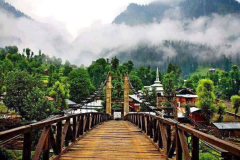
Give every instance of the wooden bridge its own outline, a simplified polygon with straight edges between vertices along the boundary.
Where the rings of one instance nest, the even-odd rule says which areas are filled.
[[[223,159],[239,159],[240,155],[240,148],[232,144],[212,136],[206,134],[172,120],[146,114],[129,114],[125,116],[125,121],[112,121],[109,114],[93,113],[83,113],[53,119],[5,131],[0,133],[0,141],[11,139],[22,134],[24,137],[24,142],[22,156],[24,160],[34,159],[135,159],[180,159],[191,160],[189,159],[198,160],[199,158],[199,141],[201,140],[225,150],[227,154],[222,155]],[[41,134],[38,142],[36,145],[32,142],[33,138],[39,131]],[[191,145],[189,146],[187,142],[186,136],[191,137]]]

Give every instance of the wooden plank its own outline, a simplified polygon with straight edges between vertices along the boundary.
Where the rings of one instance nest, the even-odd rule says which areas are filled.
[[[48,135],[50,128],[49,126],[45,127],[44,127],[42,132],[38,143],[34,154],[32,158],[32,160],[38,160],[41,153],[46,140],[48,137]]]
[[[178,129],[179,140],[180,138],[181,145],[184,155],[184,159],[187,160],[191,160],[191,157],[190,156],[188,147],[186,139],[183,131],[179,130]]]
[[[68,151],[61,156],[60,159],[119,159],[147,159],[152,160],[157,159],[162,160],[167,158],[162,155],[159,151],[149,140],[141,131],[141,130],[129,122],[125,121],[109,121],[102,124],[104,125],[99,125],[85,135],[84,138],[79,141],[69,148]]]

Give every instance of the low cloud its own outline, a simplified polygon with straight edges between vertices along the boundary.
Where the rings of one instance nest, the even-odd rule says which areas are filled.
[[[156,46],[163,47],[162,44],[164,40],[170,40],[185,41],[198,44],[206,44],[211,47],[216,48],[218,52],[211,56],[219,57],[223,54],[230,55],[234,55],[239,54],[240,48],[240,18],[237,16],[229,15],[223,16],[217,15],[213,15],[210,17],[201,17],[193,20],[178,18],[176,16],[172,15],[170,11],[166,11],[165,16],[160,24],[156,23],[146,25],[130,26],[123,24],[112,24],[104,25],[99,22],[95,23],[90,27],[81,32],[77,38],[72,42],[72,38],[68,33],[63,25],[55,22],[49,25],[39,23],[35,21],[23,18],[17,19],[6,14],[7,13],[0,12],[0,47],[3,47],[7,45],[17,45],[20,49],[28,47],[36,52],[40,49],[47,54],[62,58],[65,60],[67,59],[78,65],[82,64],[89,65],[94,60],[102,56],[108,58],[116,55],[120,52],[135,49],[139,44],[144,43],[150,46]],[[177,53],[171,48],[164,48],[164,51],[169,55],[164,55],[163,57],[173,56]],[[193,52],[193,54],[203,54],[202,59],[207,59],[210,53],[199,53]]]

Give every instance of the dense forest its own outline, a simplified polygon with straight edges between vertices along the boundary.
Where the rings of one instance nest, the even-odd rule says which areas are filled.
[[[113,23],[120,24],[124,22],[126,24],[131,26],[143,24],[147,24],[151,23],[156,22],[160,23],[162,20],[166,15],[166,11],[171,10],[169,11],[178,13],[178,7],[180,10],[181,15],[167,17],[172,19],[179,18],[183,19],[186,18],[197,18],[203,16],[210,16],[215,13],[216,14],[222,15],[231,14],[239,14],[240,12],[240,3],[235,0],[186,0],[179,3],[174,3],[168,2],[170,3],[153,2],[147,5],[140,5],[133,3],[129,4],[129,5],[125,11],[121,13],[114,19]]]
[[[165,41],[161,44],[157,46],[151,46],[142,43],[138,45],[138,47],[131,50],[122,51],[117,53],[117,57],[123,61],[132,60],[136,68],[142,66],[149,67],[154,68],[160,67],[159,68],[162,72],[166,72],[169,63],[177,64],[182,70],[181,76],[185,79],[189,77],[190,73],[195,72],[198,67],[198,65],[202,66],[206,66],[216,68],[220,68],[230,72],[232,64],[240,65],[240,61],[239,54],[231,56],[226,55],[219,49],[226,46],[221,46],[211,47],[207,45],[197,44],[181,41]],[[108,56],[108,51],[105,51],[101,56]]]

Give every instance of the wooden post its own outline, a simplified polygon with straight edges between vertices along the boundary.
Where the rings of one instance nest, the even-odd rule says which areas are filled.
[[[49,160],[49,135],[48,135],[45,141],[45,143],[43,149],[43,160]]]
[[[192,135],[192,160],[199,160],[199,138]]]
[[[23,150],[22,159],[26,160],[30,160],[31,158],[31,148],[32,140],[32,136],[31,132],[28,132],[24,134]]]
[[[171,146],[171,126],[170,125],[166,125],[167,135],[168,136],[167,139],[167,152],[168,154]]]
[[[62,121],[61,121],[57,123],[57,130],[56,143],[59,153],[61,153],[62,149]]]
[[[75,140],[77,136],[76,131],[77,127],[77,123],[76,118],[78,117],[73,117],[73,134],[74,140]]]
[[[182,160],[182,152],[181,143],[179,138],[177,124],[175,128],[176,130],[176,135],[175,133],[176,139],[175,137],[176,143],[176,160]]]
[[[106,86],[106,113],[111,115],[111,97],[112,91],[111,86],[112,88],[111,84],[112,76],[111,78],[111,73],[109,73],[109,74]]]
[[[124,116],[128,114],[129,114],[129,83],[127,73],[124,75]]]

